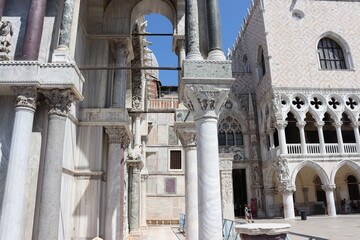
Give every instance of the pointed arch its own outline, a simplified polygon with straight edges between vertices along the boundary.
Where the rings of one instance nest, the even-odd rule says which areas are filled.
[[[357,178],[360,179],[360,165],[359,165],[353,161],[349,160],[343,160],[339,162],[333,169],[330,176],[330,184],[335,184],[335,180],[336,174],[340,168],[344,166],[348,166],[352,169],[353,169],[355,173]]]
[[[296,177],[299,171],[304,167],[309,167],[311,168],[317,173],[321,180],[324,185],[328,185],[330,181],[329,180],[328,174],[325,171],[320,165],[312,161],[303,161],[298,165],[296,166],[291,175],[291,181],[292,185],[296,185],[295,184]]]

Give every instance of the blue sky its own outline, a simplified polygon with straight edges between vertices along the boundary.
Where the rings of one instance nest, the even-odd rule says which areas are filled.
[[[243,19],[246,13],[251,0],[219,0],[220,4],[222,31],[223,50],[225,51],[229,48],[231,49],[243,21]],[[166,67],[177,67],[177,58],[176,54],[172,52],[172,37],[166,37],[162,36],[160,37],[148,37],[147,40],[154,44],[148,47],[154,52],[159,62],[159,66]],[[148,22],[147,32],[154,33],[172,33],[172,26],[169,20],[163,16],[156,14],[151,14],[144,17]],[[177,85],[178,79],[178,75],[177,71],[160,71],[160,80],[163,86],[168,85]]]

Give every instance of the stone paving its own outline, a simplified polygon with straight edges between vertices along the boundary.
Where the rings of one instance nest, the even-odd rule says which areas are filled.
[[[335,217],[321,216],[308,216],[306,221],[302,221],[299,216],[292,220],[276,219],[254,219],[256,223],[288,223],[292,226],[290,232],[289,236],[291,240],[355,240],[360,239],[360,214],[354,214],[350,215],[339,215]],[[185,240],[185,237],[178,231],[178,227],[172,226],[157,226],[155,227],[150,227],[143,232],[142,240]],[[244,222],[243,218],[238,221]]]

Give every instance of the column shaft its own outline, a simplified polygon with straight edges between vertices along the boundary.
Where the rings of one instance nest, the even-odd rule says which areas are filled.
[[[129,214],[130,222],[129,220],[130,233],[135,234],[139,233],[139,192],[140,172],[139,167],[135,165],[134,165],[130,167],[130,182],[131,186],[130,191],[130,203]]]
[[[321,123],[317,123],[315,124],[317,128],[318,132],[319,139],[320,149],[320,153],[326,153],[325,143],[324,138],[323,131],[323,127],[324,123],[323,122]]]
[[[207,0],[207,15],[208,27],[209,49],[208,59],[211,60],[225,60],[225,58],[224,54],[222,50],[221,27],[220,18],[220,14],[219,1],[217,0]]]
[[[269,134],[270,145],[270,149],[271,149],[275,148],[274,133],[274,131],[271,131]]]
[[[301,148],[302,154],[307,154],[307,150],[306,143],[304,127],[306,123],[307,122],[299,122],[298,121],[297,126],[299,129],[301,145]]]
[[[265,200],[266,208],[266,213],[267,217],[273,217],[275,216],[274,205],[274,190],[266,189],[264,189]]]
[[[141,177],[141,228],[147,228],[147,183],[148,175],[146,174],[142,174]]]
[[[63,13],[62,18],[61,26],[60,30],[59,45],[60,49],[62,47],[69,48],[70,44],[71,36],[71,30],[73,18],[74,10],[74,0],[65,0],[64,5]]]
[[[286,154],[288,153],[287,148],[286,138],[285,133],[285,127],[283,126],[277,126],[278,133],[279,139],[280,150],[282,154]]]
[[[357,153],[360,153],[360,138],[359,129],[359,125],[357,124],[353,124],[353,128],[356,141]]]
[[[25,107],[17,107],[16,110],[12,136],[8,167],[2,208],[2,212],[0,220],[0,235],[2,240],[24,239],[23,238],[26,216],[26,207],[28,191],[27,185],[28,177],[28,172],[29,152],[31,137],[34,115],[35,110],[33,108]]]
[[[39,51],[40,47],[43,28],[44,19],[46,7],[46,0],[32,0],[29,11],[24,39],[23,46],[23,57],[22,55],[23,60],[38,60]]]
[[[140,146],[141,144],[141,118],[140,114],[136,114],[135,117],[135,132],[134,145],[136,146]]]
[[[293,192],[282,192],[283,205],[284,213],[284,218],[286,219],[290,219],[295,218],[294,206],[293,201]]]
[[[198,184],[197,182],[198,178],[197,155],[197,147],[185,147],[185,184],[186,187],[185,192],[186,196],[185,203],[186,225],[186,231],[187,239],[197,240],[199,237],[198,206]]]
[[[344,153],[344,147],[342,135],[341,128],[342,123],[337,123],[333,124],[335,125],[337,137],[339,150],[339,153]]]
[[[5,5],[5,1],[7,0],[0,0],[0,21],[1,19],[2,18]]]
[[[120,228],[121,224],[120,211],[120,199],[121,195],[120,192],[121,180],[120,182],[121,174],[121,159],[122,155],[121,146],[120,142],[110,142],[108,152],[107,180],[106,197],[106,207],[105,230],[105,240],[115,240],[120,239]]]
[[[39,230],[38,235],[39,240],[47,239],[48,240],[58,240],[59,221],[61,204],[61,179],[62,171],[63,151],[65,132],[66,117],[55,114],[50,114],[49,117],[48,129],[47,144],[45,152],[45,157],[42,188],[40,204]]]
[[[221,202],[220,183],[219,166],[218,143],[218,139],[213,137],[217,135],[217,119],[213,118],[200,118],[195,121],[197,133],[197,144],[198,150],[197,154],[198,162],[198,177],[199,219],[199,239],[216,240],[222,239],[222,219]]]
[[[193,59],[197,60],[202,59],[202,57],[200,53],[199,36],[199,30],[198,9],[198,5],[197,0],[187,0],[186,3],[186,29],[185,27],[186,32],[185,37],[186,35],[186,58],[189,59]]]
[[[336,216],[336,210],[334,198],[333,190],[328,190],[330,191],[325,191],[326,195],[327,205],[328,211],[328,215],[331,216]]]
[[[115,70],[115,74],[113,84],[113,92],[112,103],[112,107],[119,108],[125,108],[126,99],[125,97],[126,95],[127,71],[123,70]],[[116,49],[116,65],[120,67],[125,67],[126,65],[126,50],[124,45],[122,44],[117,44]]]

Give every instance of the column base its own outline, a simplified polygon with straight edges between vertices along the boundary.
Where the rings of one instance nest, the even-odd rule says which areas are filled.
[[[132,233],[131,231],[127,238],[127,240],[141,240],[142,232],[140,231],[133,231]]]
[[[226,59],[225,55],[224,55],[223,51],[216,49],[217,50],[213,50],[209,52],[207,60],[225,61]]]
[[[201,52],[190,52],[186,55],[186,59],[191,60],[203,60],[203,58],[200,53]]]
[[[69,49],[65,47],[63,47],[55,49],[52,55],[52,62],[55,63],[68,63],[73,61],[71,57],[70,56]]]

